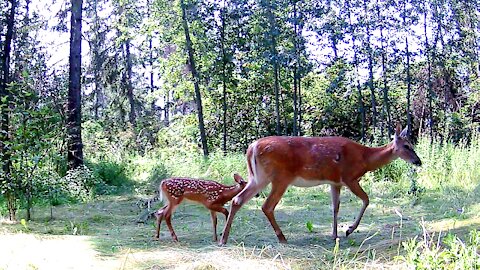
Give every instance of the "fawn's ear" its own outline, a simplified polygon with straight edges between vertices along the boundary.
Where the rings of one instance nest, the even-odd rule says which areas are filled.
[[[240,184],[245,183],[244,179],[238,174],[236,172],[234,175],[234,180],[238,183]]]

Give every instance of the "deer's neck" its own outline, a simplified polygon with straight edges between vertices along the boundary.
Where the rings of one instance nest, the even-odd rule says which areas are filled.
[[[368,147],[365,152],[365,158],[368,172],[369,171],[373,171],[384,166],[392,161],[397,158],[395,154],[394,155],[394,150],[393,143],[391,143],[381,147]]]

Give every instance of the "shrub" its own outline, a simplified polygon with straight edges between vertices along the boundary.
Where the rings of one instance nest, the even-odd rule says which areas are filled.
[[[109,160],[102,160],[96,163],[91,163],[87,166],[89,166],[93,172],[93,174],[98,180],[95,187],[98,194],[105,194],[114,193],[126,188],[130,187],[133,185],[127,174],[128,174],[128,167],[127,163],[123,162],[117,162]]]

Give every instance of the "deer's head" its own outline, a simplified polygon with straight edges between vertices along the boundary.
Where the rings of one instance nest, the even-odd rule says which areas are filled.
[[[423,165],[420,159],[414,150],[413,145],[408,138],[408,127],[405,127],[402,131],[400,125],[401,124],[397,123],[393,142],[394,148],[394,154],[404,160],[418,166]]]

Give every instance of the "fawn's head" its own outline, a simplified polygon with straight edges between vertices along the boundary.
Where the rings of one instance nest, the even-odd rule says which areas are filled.
[[[236,173],[235,172],[234,177],[235,182],[237,182],[240,186],[242,190],[246,185],[248,183],[238,174]]]

